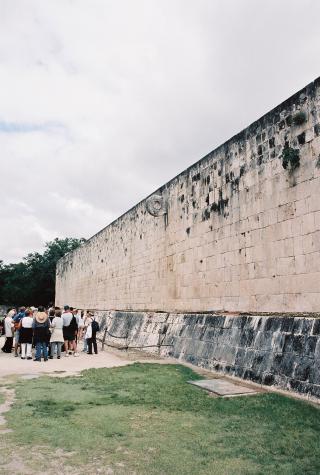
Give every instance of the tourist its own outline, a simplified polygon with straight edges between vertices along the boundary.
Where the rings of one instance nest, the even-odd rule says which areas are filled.
[[[48,310],[48,317],[50,321],[50,325],[51,324],[55,316],[55,310],[56,309],[52,308]],[[61,313],[60,314],[61,316]]]
[[[55,315],[55,311],[53,307],[51,307],[50,309],[49,307],[48,314],[50,328]],[[47,343],[48,351],[48,355],[50,358],[51,354],[51,335],[49,331]]]
[[[30,360],[32,359],[32,350],[33,328],[32,329],[33,322],[33,318],[31,309],[26,309],[24,313],[24,317],[21,319],[19,332],[20,332],[21,357],[21,359],[25,359]]]
[[[60,359],[61,355],[61,349],[63,342],[64,344],[63,329],[63,321],[61,317],[61,311],[60,310],[56,311],[55,310],[55,315],[51,323],[52,332],[50,340],[51,350],[50,359],[53,359],[56,350],[57,355],[57,359]]]
[[[76,319],[70,310],[70,306],[66,305],[64,307],[64,312],[62,313],[63,329],[63,333],[65,349],[65,355],[66,357],[70,355],[74,354],[74,356],[80,356],[76,351],[75,337],[77,330],[77,323]]]
[[[84,319],[83,324],[84,322],[82,334],[83,336],[83,349],[82,351],[86,353],[88,352],[88,348],[86,336],[87,329],[89,324],[91,324],[92,318],[91,319],[91,314],[89,310],[87,310]]]
[[[34,318],[33,322],[33,326],[34,334],[33,334],[36,351],[35,357],[34,361],[41,361],[41,356],[43,355],[44,362],[48,360],[47,344],[49,332],[49,319],[45,311],[43,306],[39,306]]]
[[[83,335],[84,321],[84,317],[83,319],[84,312],[80,310],[79,309],[76,315],[76,316],[78,328],[77,339],[77,344],[79,344],[79,342],[81,339]]]
[[[88,324],[86,334],[86,338],[88,347],[88,351],[87,354],[92,354],[92,347],[93,345],[94,353],[98,355],[96,336],[97,331],[99,331],[99,325],[97,321],[95,320],[94,316],[91,312],[90,315],[90,319],[88,320]]]
[[[8,309],[7,316],[6,316],[4,321],[5,335],[6,338],[4,346],[2,347],[2,351],[6,353],[11,353],[13,344],[13,335],[14,327],[13,318],[16,314],[16,310],[14,309]]]
[[[15,352],[14,356],[17,357],[18,357],[18,351],[20,344],[19,340],[20,334],[20,327],[21,327],[20,323],[22,319],[25,315],[25,307],[20,307],[19,312],[15,315],[13,319],[14,324],[14,328],[15,348]]]
[[[49,302],[47,309],[47,312],[50,317],[50,315],[52,310],[55,311],[55,307],[54,307],[52,302]]]
[[[70,310],[74,317],[74,319],[72,320],[70,325],[75,329],[73,346],[74,356],[79,356],[78,352],[77,354],[78,335],[79,326],[78,323],[79,322],[78,315],[78,310],[73,308],[74,307],[70,307]]]
[[[0,338],[3,335],[5,335],[5,331],[4,326],[5,315],[3,316],[2,314],[0,317]]]

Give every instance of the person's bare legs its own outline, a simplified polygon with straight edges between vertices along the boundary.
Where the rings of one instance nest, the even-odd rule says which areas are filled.
[[[73,342],[74,356],[79,356],[79,354],[77,352],[77,341],[76,338]]]
[[[69,344],[69,355],[72,354],[72,353],[74,349],[74,340],[68,342]]]
[[[65,350],[65,356],[69,356],[69,352],[68,354],[69,348],[69,343],[66,339],[64,342]]]

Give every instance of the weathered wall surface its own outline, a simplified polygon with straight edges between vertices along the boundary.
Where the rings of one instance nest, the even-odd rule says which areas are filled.
[[[172,356],[199,366],[266,385],[271,385],[302,394],[320,398],[320,318],[298,318],[274,316],[232,316],[208,314],[184,314],[124,312],[110,312],[100,316],[102,331],[107,327],[106,342],[111,345],[125,346],[156,345],[153,349],[148,347],[148,351],[158,351],[157,344],[161,344],[160,354]]]
[[[78,308],[133,310],[147,310],[171,312],[182,311],[211,311],[215,310],[273,312],[320,311],[320,82],[319,78],[162,187],[156,192],[157,198],[145,200],[93,237],[83,246],[59,261],[57,269],[56,303],[62,305],[66,303]]]

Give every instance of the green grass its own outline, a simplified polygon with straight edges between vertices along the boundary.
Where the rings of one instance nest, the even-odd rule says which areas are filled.
[[[178,365],[135,364],[127,367],[108,369],[95,369],[84,371],[83,376],[63,379],[46,377],[33,380],[20,380],[16,383],[17,399],[7,417],[9,427],[14,431],[5,437],[6,453],[18,446],[28,454],[28,465],[35,467],[41,453],[44,459],[62,448],[65,454],[64,465],[74,467],[74,473],[98,473],[96,468],[102,468],[102,473],[129,474],[200,474],[264,474],[280,475],[320,474],[320,411],[311,405],[275,394],[262,394],[254,396],[224,399],[209,397],[207,393],[185,382],[191,379],[199,379],[198,375],[188,368]]]

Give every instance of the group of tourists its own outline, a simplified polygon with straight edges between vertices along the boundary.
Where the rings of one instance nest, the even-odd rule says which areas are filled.
[[[97,346],[96,335],[99,330],[99,325],[90,311],[81,311],[65,305],[63,311],[58,307],[50,307],[46,309],[40,305],[38,308],[32,307],[22,307],[18,309],[12,308],[8,309],[7,313],[2,323],[2,330],[5,336],[5,342],[1,352],[7,353],[11,353],[14,347],[14,356],[22,359],[38,361],[52,359],[56,356],[59,360],[63,351],[66,357],[73,355],[75,357],[79,356],[78,348],[81,342],[83,342],[83,347],[82,351],[88,354],[98,353]],[[32,352],[35,347],[35,353],[33,359]]]

